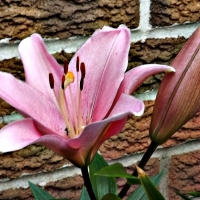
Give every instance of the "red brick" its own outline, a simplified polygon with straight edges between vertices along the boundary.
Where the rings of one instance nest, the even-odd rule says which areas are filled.
[[[150,21],[153,26],[166,26],[171,25],[176,23],[181,24],[185,23],[186,22],[196,22],[200,20],[200,4],[198,0],[186,1],[188,0],[152,0],[151,3],[151,17]]]
[[[28,0],[30,1],[22,0],[11,0],[7,1],[0,1],[0,39],[7,38],[12,38],[12,40],[21,39],[35,32],[39,33],[46,37],[53,38],[57,37],[62,38],[66,38],[77,35],[89,35],[99,28],[102,28],[105,24],[113,27],[117,27],[121,24],[125,24],[131,28],[136,28],[139,24],[139,0],[125,0],[127,1],[119,0],[98,0],[100,1],[84,0],[69,1],[61,0],[54,1],[48,0]]]
[[[169,199],[172,200],[177,200],[182,199],[177,195],[175,194],[174,189],[186,194],[187,192],[192,191],[200,191],[200,150],[189,153],[187,153],[180,155],[176,155],[172,156],[170,165],[169,174],[169,179],[168,183],[169,187],[168,191]]]

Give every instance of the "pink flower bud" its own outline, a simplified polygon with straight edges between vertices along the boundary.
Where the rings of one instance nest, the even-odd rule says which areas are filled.
[[[193,34],[186,43],[174,60],[171,65],[173,67],[176,69],[176,73],[167,73],[164,77],[159,89],[155,104],[150,127],[150,138],[157,144],[162,144],[165,142],[178,130],[200,110],[200,26]]]

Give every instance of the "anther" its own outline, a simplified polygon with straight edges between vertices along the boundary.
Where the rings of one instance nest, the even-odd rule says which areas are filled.
[[[61,87],[63,90],[71,83],[74,82],[74,74],[73,73],[69,71],[68,73],[67,71],[67,74],[62,76],[62,80]]]
[[[80,66],[81,74],[80,87],[81,92],[83,89],[84,82],[85,74],[85,64],[83,61]]]
[[[49,82],[51,89],[54,89],[54,78],[52,73],[49,73]]]
[[[67,74],[68,70],[68,61],[66,59],[64,62],[64,74]]]
[[[67,136],[68,134],[68,128],[66,126],[65,130]]]
[[[85,79],[81,78],[80,83],[80,89],[82,92],[83,88],[84,80]]]
[[[65,80],[65,75],[63,75],[62,78],[61,88],[64,90]]]
[[[81,77],[84,78],[85,78],[85,63],[83,61],[80,66],[81,73]]]
[[[76,63],[76,71],[79,72],[79,65],[80,61],[79,56],[77,56]]]

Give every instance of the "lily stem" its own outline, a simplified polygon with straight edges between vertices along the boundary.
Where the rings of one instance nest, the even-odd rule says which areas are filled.
[[[158,146],[157,144],[152,141],[147,150],[143,156],[141,160],[138,165],[138,167],[141,167],[139,168],[144,169],[145,166],[148,161]],[[131,186],[130,184],[126,183],[118,195],[121,199],[122,198],[124,197]],[[137,172],[136,167],[132,174],[133,176],[137,176],[138,175]]]
[[[96,200],[96,197],[93,190],[90,179],[87,166],[86,166],[82,168],[81,169],[82,174],[84,181],[84,183],[89,195],[91,200]]]

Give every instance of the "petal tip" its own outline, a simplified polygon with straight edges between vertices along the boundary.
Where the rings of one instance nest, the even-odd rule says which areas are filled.
[[[165,72],[176,72],[176,69],[172,67],[168,67],[170,68]]]
[[[143,115],[144,114],[144,110],[143,108],[140,112],[136,112],[132,113],[134,114],[134,116],[138,117]]]
[[[133,112],[134,116],[138,116],[138,117],[143,115],[144,113],[145,106],[143,102],[144,101],[140,101],[142,102],[141,109],[140,110],[136,112],[137,111]]]

